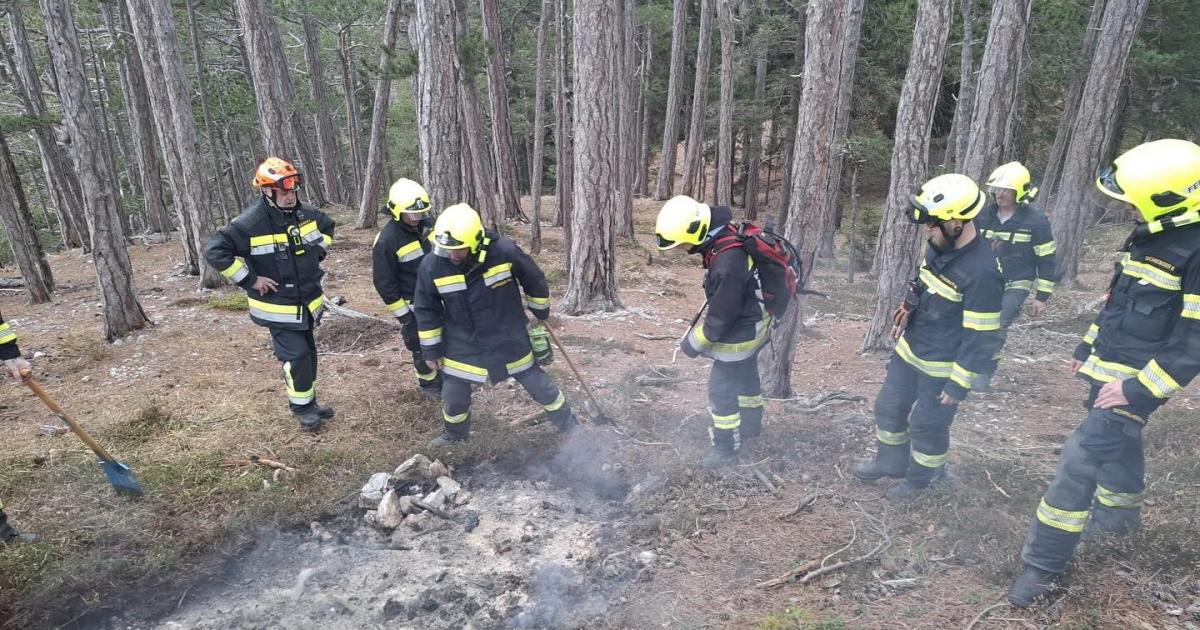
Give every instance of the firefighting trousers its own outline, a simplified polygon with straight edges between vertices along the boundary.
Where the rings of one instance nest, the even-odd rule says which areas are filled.
[[[441,374],[428,366],[422,353],[420,344],[416,319],[410,316],[406,322],[402,324],[401,333],[405,347],[411,354],[419,386],[424,390],[441,391]]]
[[[315,402],[315,385],[317,374],[317,353],[313,329],[299,330],[287,330],[270,328],[275,356],[282,362],[287,396],[291,411],[296,414],[302,413],[310,409]]]
[[[949,446],[949,429],[957,410],[957,404],[943,405],[939,400],[947,379],[931,377],[919,371],[895,354],[888,364],[885,380],[875,402],[876,432],[879,462],[895,474],[903,473],[909,483],[918,487],[927,487],[945,465]]]
[[[1000,332],[1001,342],[998,347],[989,367],[981,376],[985,383],[990,383],[990,379],[995,373],[998,366],[1000,353],[1006,343],[1008,331],[1011,325],[1020,314],[1023,306],[1030,294],[1030,290],[1012,288],[1006,290],[1003,294],[1000,321]]]
[[[1040,501],[1022,550],[1022,559],[1026,564],[1055,573],[1064,573],[1086,528],[1089,535],[1108,533],[1122,535],[1134,532],[1140,525],[1140,515],[1145,489],[1142,425],[1125,414],[1141,417],[1143,422],[1151,411],[1122,407],[1108,410],[1090,409],[1086,419],[1070,436],[1063,447],[1055,477]],[[1093,387],[1088,406],[1093,402],[1100,387]]]
[[[7,516],[3,509],[3,502],[0,500],[0,542],[11,540],[17,536],[17,532],[8,522]]]
[[[762,397],[756,352],[752,357],[739,361],[730,362],[714,360],[708,383],[709,410],[712,418],[711,435],[713,446],[724,451],[735,451],[740,448],[742,440],[757,437],[761,434],[764,402]]]
[[[570,428],[574,424],[575,420],[570,407],[561,391],[551,378],[537,365],[512,376],[535,401],[541,405],[554,425],[561,430]],[[465,438],[470,433],[470,408],[473,383],[455,376],[443,375],[442,391],[444,430],[452,435]]]

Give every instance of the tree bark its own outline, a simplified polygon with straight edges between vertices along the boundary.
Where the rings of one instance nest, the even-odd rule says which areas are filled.
[[[958,171],[977,181],[982,181],[998,165],[1004,144],[1007,118],[1019,79],[1020,60],[1026,36],[1028,12],[1031,0],[994,0],[988,35],[981,63],[969,130],[967,149],[959,163]]]
[[[463,201],[464,183],[461,173],[462,138],[457,102],[443,95],[456,93],[457,77],[460,71],[456,43],[456,25],[450,2],[418,2],[410,19],[410,39],[418,57],[418,70],[415,76],[414,98],[417,102],[418,126],[422,181],[430,194],[433,207],[439,211],[452,204]]]
[[[833,165],[838,149],[835,143],[841,90],[851,87],[839,85],[842,74],[843,42],[852,9],[838,0],[809,0],[806,13],[804,79],[795,134],[795,150],[790,200],[784,234],[797,248],[806,278],[811,274],[824,223]],[[781,318],[780,324],[772,335],[772,343],[760,356],[764,394],[775,397],[790,396],[790,371],[800,308],[798,299]]]
[[[353,178],[345,193],[348,199],[356,198],[362,193],[353,187],[363,180],[364,160],[361,147],[361,123],[357,92],[357,82],[353,73],[354,58],[351,46],[352,25],[346,24],[338,31],[338,53],[341,66],[341,79],[347,125],[347,132],[352,160]],[[417,3],[418,7],[425,3]]]
[[[974,20],[976,0],[960,0],[960,15],[962,23],[962,31],[959,70],[960,78],[954,113],[943,159],[943,165],[954,164],[958,167],[961,156],[965,155],[969,139],[967,132],[970,126],[971,110],[974,104],[975,85],[974,54],[973,48],[974,38]]]
[[[563,300],[563,311],[572,314],[620,308],[615,254],[616,200],[614,192],[619,182],[619,147],[614,138],[620,126],[616,104],[612,97],[623,79],[611,71],[619,50],[616,40],[618,12],[608,0],[576,0],[574,17],[574,58],[576,97],[574,101],[574,158],[575,162],[574,215],[571,222],[573,262],[568,275],[568,285]]]
[[[782,180],[777,216],[778,224],[782,225],[786,222],[791,200],[792,188],[791,184],[796,152],[796,130],[799,119],[800,105],[803,88],[803,74],[805,59],[804,38],[800,37],[795,43],[789,95],[789,102],[790,110],[789,123],[784,131],[784,139],[783,160],[781,168]]]
[[[499,15],[498,0],[480,0],[483,29],[486,40],[490,45],[490,53],[487,66],[487,77],[493,132],[494,165],[503,217],[507,219],[525,219],[517,190],[518,180],[511,128],[502,33]]]
[[[0,134],[0,217],[30,299],[35,304],[49,302],[54,288],[54,279],[34,224],[18,171],[5,138]]]
[[[706,196],[702,185],[697,185],[702,175],[700,171],[703,167],[704,122],[707,104],[708,81],[710,76],[713,3],[718,0],[700,0],[700,12],[699,35],[693,90],[693,100],[685,154],[681,192],[702,200]]]
[[[312,201],[318,208],[328,204],[328,196],[323,184],[323,178],[319,177],[318,167],[323,171],[324,165],[317,159],[308,139],[312,134],[307,127],[306,118],[298,107],[291,70],[288,64],[277,21],[273,17],[264,20],[270,53],[268,58],[274,63],[275,71],[273,78],[279,85],[279,92],[283,98],[283,108],[292,131],[291,135],[295,143],[290,155],[296,160],[298,169],[310,175],[302,194],[311,195]]]
[[[361,194],[355,227],[359,229],[375,227],[377,222],[379,202],[390,98],[391,78],[388,67],[395,48],[402,0],[390,0],[385,18],[381,44],[383,49],[378,64],[379,77],[377,81],[373,106],[370,136]]]
[[[846,17],[843,23],[842,43],[838,89],[837,119],[834,138],[835,150],[832,160],[829,188],[822,214],[821,239],[818,250],[821,258],[833,258],[835,233],[838,224],[843,164],[846,152],[845,144],[853,105],[852,99],[856,64],[865,10],[865,0],[849,0],[845,3]]]
[[[1064,160],[1072,128],[1076,118],[1084,85],[1090,70],[1088,63],[1093,58],[1107,0],[1095,0],[1082,41],[1079,67],[1071,81],[1063,100],[1063,112],[1058,125],[1054,141],[1047,160],[1040,186],[1042,196],[1048,199],[1055,195],[1064,164]]]
[[[615,192],[617,237],[632,242],[634,238],[633,211],[632,196],[633,192],[634,164],[636,153],[636,122],[633,97],[635,88],[634,54],[636,34],[634,15],[636,8],[635,0],[619,0],[616,5],[619,34],[614,41],[616,48],[612,71],[616,79],[615,96],[618,116],[617,141],[617,184]]]
[[[294,128],[290,122],[287,100],[276,74],[287,71],[286,64],[275,58],[275,50],[271,40],[271,32],[275,28],[263,5],[263,0],[235,0],[244,40],[247,65],[254,91],[260,129],[265,150],[270,155],[292,160],[298,160],[297,141]]]
[[[320,56],[320,34],[317,22],[308,14],[301,19],[304,36],[304,49],[311,87],[311,97],[316,109],[313,115],[322,169],[322,178],[326,194],[330,201],[343,203],[349,200],[343,189],[342,180],[343,167],[340,149],[333,126],[333,117],[329,105],[325,82],[324,66]]]
[[[74,19],[71,13],[69,0],[40,0],[52,62],[56,70],[70,155],[81,184],[83,204],[91,235],[92,252],[105,319],[105,337],[110,341],[145,326],[148,320],[137,298],[132,269],[120,223],[117,195],[104,171],[104,161],[98,139],[101,133],[92,106]]]
[[[1079,107],[1071,132],[1058,191],[1047,205],[1051,210],[1051,222],[1058,246],[1060,282],[1071,284],[1076,279],[1084,233],[1093,208],[1090,197],[1096,171],[1110,156],[1105,154],[1105,144],[1118,111],[1123,78],[1131,44],[1139,29],[1147,8],[1148,0],[1128,0],[1124,2],[1108,2],[1104,10],[1100,32],[1081,96]]]
[[[531,252],[537,254],[541,249],[541,212],[542,180],[544,169],[545,111],[545,65],[546,31],[549,26],[553,7],[552,0],[541,0],[541,4],[536,46],[533,142],[530,178],[531,216]]]
[[[650,123],[649,92],[651,66],[653,58],[652,33],[648,25],[643,40],[645,46],[640,73],[641,77],[639,96],[640,134],[636,166],[637,174],[635,181],[635,194],[645,197],[649,196]]]
[[[915,276],[920,260],[920,227],[908,221],[906,213],[913,193],[926,179],[932,123],[938,97],[946,49],[953,13],[953,0],[920,0],[907,69],[898,107],[888,192],[884,205],[874,264],[878,277],[875,303],[869,327],[860,347],[861,352],[884,350],[891,348],[891,312],[906,290],[907,281]]]
[[[757,218],[762,156],[762,136],[764,131],[762,122],[756,122],[749,128],[749,142],[748,146],[749,162],[744,199],[744,204],[747,218],[753,220]],[[766,97],[766,79],[768,67],[768,58],[760,57],[756,62],[755,89],[755,102],[760,104],[764,102]],[[770,182],[768,177],[767,187],[769,190]]]
[[[736,72],[734,50],[736,37],[733,12],[732,0],[717,0],[717,9],[721,46],[721,65],[718,142],[717,152],[716,201],[717,205],[732,206],[733,142],[733,120],[735,73]]]
[[[675,163],[680,129],[685,49],[686,43],[689,0],[674,0],[671,58],[668,83],[668,91],[660,159],[660,166],[654,196],[655,200],[665,200],[672,195],[675,173]]]
[[[572,110],[573,99],[569,91],[573,88],[569,73],[568,57],[570,44],[568,39],[567,14],[568,0],[557,0],[555,82],[555,128],[554,132],[556,155],[556,198],[555,227],[563,227],[566,244],[565,251],[571,251],[571,217],[573,213],[574,175],[574,160]],[[567,269],[571,267],[571,257],[567,258]]]
[[[64,245],[69,248],[83,248],[85,252],[90,251],[90,238],[84,214],[79,181],[64,147],[58,144],[53,127],[39,124],[34,131],[42,158],[43,175],[52,194],[63,230]],[[8,9],[13,55],[9,64],[12,68],[14,85],[27,115],[36,117],[45,116],[48,112],[42,93],[41,84],[19,4],[13,3]]]

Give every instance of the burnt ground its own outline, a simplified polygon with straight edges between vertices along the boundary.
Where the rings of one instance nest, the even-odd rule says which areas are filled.
[[[952,428],[951,480],[911,505],[894,506],[881,499],[887,484],[856,484],[847,470],[874,445],[869,404],[881,383],[884,358],[857,355],[875,287],[869,277],[848,285],[841,262],[819,271],[814,285],[831,297],[809,299],[792,377],[795,400],[768,402],[767,439],[747,449],[741,465],[713,475],[693,467],[706,446],[705,361],[671,360],[671,348],[702,299],[698,261],[652,253],[648,238],[621,248],[620,273],[625,311],[555,319],[554,325],[618,425],[588,427],[564,443],[548,426],[513,427],[537,407],[510,383],[476,393],[475,439],[443,457],[474,497],[455,513],[478,526],[430,519],[424,529],[386,535],[364,526],[353,498],[370,473],[394,468],[437,432],[438,408],[415,395],[407,356],[396,333],[385,325],[331,317],[322,328],[320,394],[340,415],[316,438],[297,433],[279,396],[278,369],[262,331],[247,321],[232,291],[203,292],[173,270],[176,244],[133,248],[142,301],[157,325],[115,346],[103,344],[90,268],[76,253],[52,257],[61,288],[53,305],[31,306],[12,296],[0,300],[5,317],[16,320],[26,350],[53,394],[138,472],[149,494],[137,503],[114,498],[71,436],[42,437],[36,428],[53,420],[23,389],[0,387],[7,446],[0,455],[0,491],[18,525],[44,533],[41,543],[0,553],[0,626],[153,627],[590,627],[962,628],[1002,598],[1032,511],[1053,470],[1059,445],[1081,419],[1082,384],[1065,374],[1071,349],[1089,321],[1123,229],[1093,229],[1081,286],[1059,292],[1043,320],[1021,319],[1010,336],[994,393],[970,397]],[[1188,388],[1147,429],[1150,495],[1143,532],[1129,540],[1086,544],[1062,598],[1028,612],[995,607],[974,627],[1200,627],[1200,471],[1195,389]],[[328,261],[327,295],[347,297],[351,308],[387,317],[370,285],[370,232],[345,230]],[[546,252],[539,257],[557,292],[563,288],[561,233],[547,229]],[[812,561],[833,565],[879,549],[877,556],[815,576],[762,585]],[[583,396],[560,358],[549,370],[578,407]],[[295,474],[233,463],[254,454],[286,462]],[[639,234],[649,233],[654,208],[639,205]],[[811,404],[832,391],[847,399]]]

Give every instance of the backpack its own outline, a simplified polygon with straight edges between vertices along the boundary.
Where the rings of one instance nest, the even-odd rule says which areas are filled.
[[[803,273],[799,255],[791,243],[768,227],[763,228],[747,222],[743,222],[715,240],[705,261],[706,265],[720,253],[738,247],[743,248],[755,264],[766,310],[775,318],[781,317],[797,294],[803,292],[800,285]]]

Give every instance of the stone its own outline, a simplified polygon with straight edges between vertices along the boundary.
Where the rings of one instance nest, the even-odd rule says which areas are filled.
[[[410,481],[428,478],[430,474],[430,467],[432,463],[425,455],[418,454],[411,457],[394,470],[392,477],[397,481]]]
[[[372,508],[378,505],[389,488],[392,476],[388,473],[377,473],[372,475],[360,491],[360,506],[366,508]]]
[[[430,466],[428,472],[428,476],[431,478],[437,478],[450,475],[450,471],[448,467],[439,460],[434,460]]]
[[[425,496],[422,500],[424,504],[436,509],[444,508],[447,498],[443,490],[440,488]]]
[[[652,551],[646,550],[637,554],[637,560],[639,564],[645,567],[652,565],[657,561],[658,555]]]
[[[405,526],[415,531],[421,531],[427,528],[429,518],[426,513],[422,512],[411,514],[404,518],[403,523]]]
[[[453,500],[461,490],[461,485],[449,476],[439,476],[436,481],[440,489],[448,500]]]
[[[376,526],[381,528],[390,529],[397,527],[404,520],[405,516],[401,508],[400,496],[393,490],[389,490],[384,495],[378,506],[376,521]]]
[[[455,507],[460,507],[469,503],[472,498],[472,494],[468,491],[462,490],[454,497],[453,503]]]

